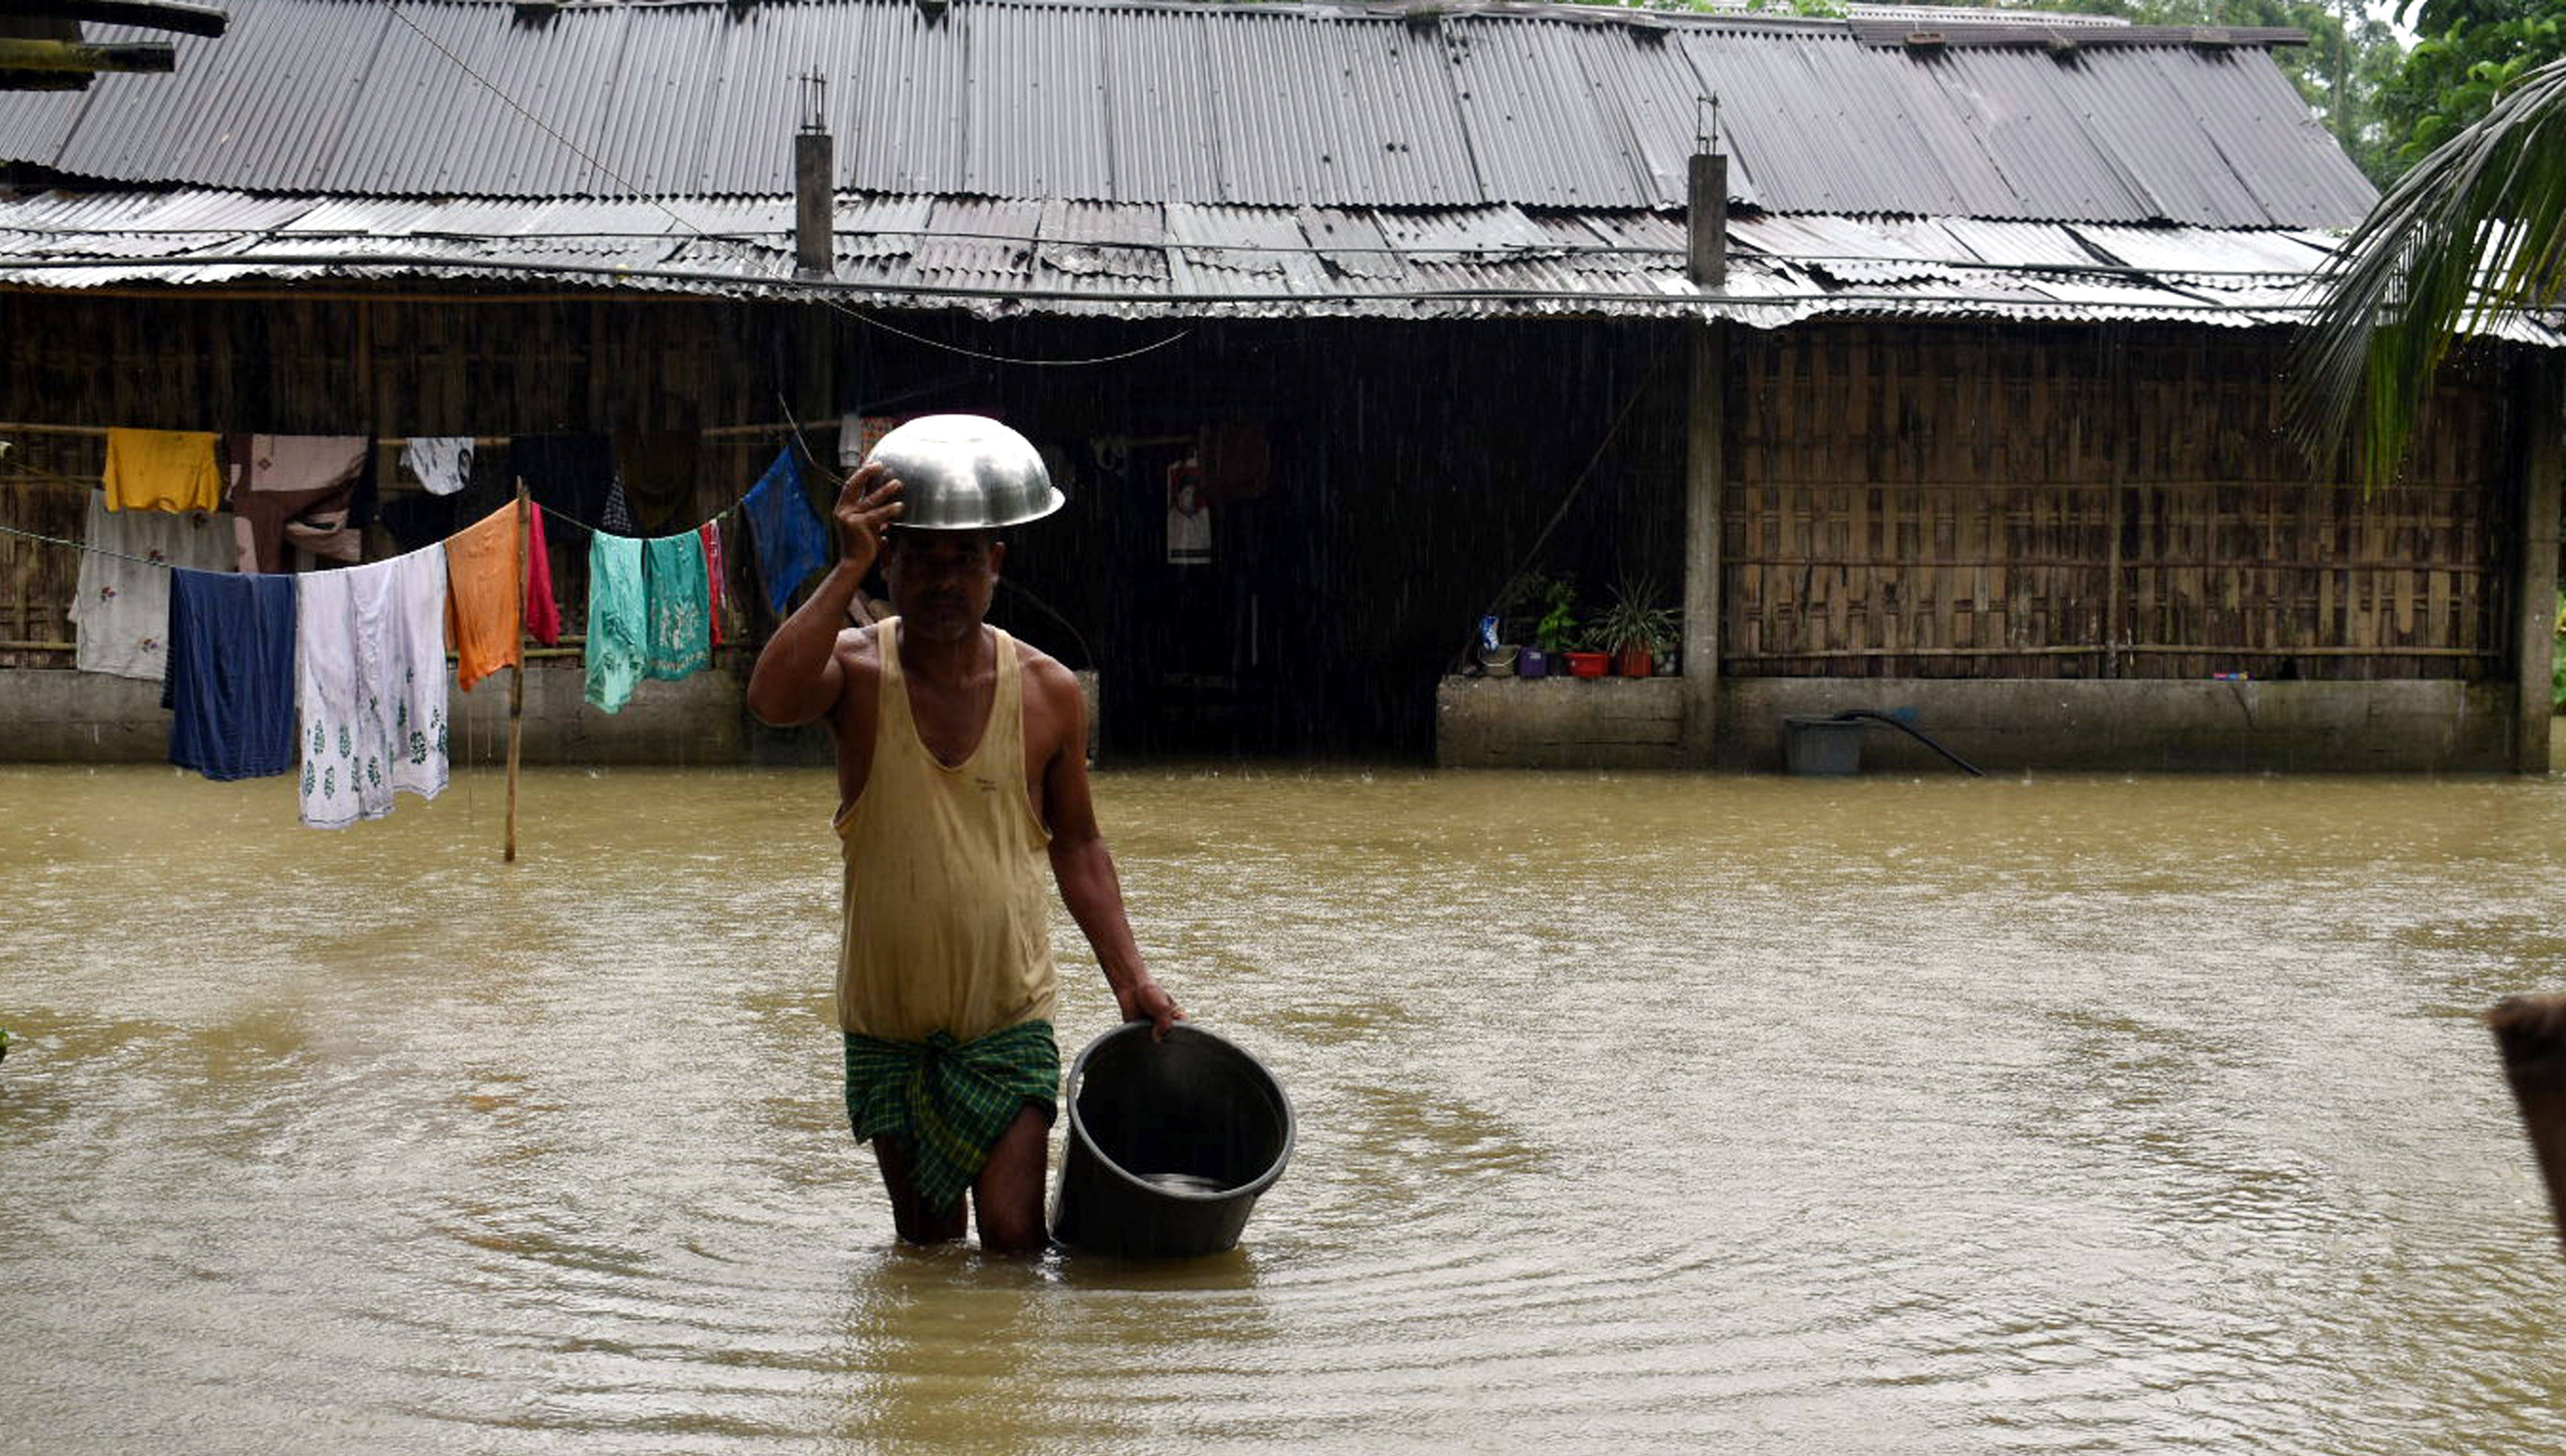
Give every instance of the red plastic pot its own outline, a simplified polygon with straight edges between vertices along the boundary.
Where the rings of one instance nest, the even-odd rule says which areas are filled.
[[[1599,651],[1571,651],[1565,654],[1571,675],[1580,678],[1599,678],[1606,675],[1611,661],[1610,654]]]

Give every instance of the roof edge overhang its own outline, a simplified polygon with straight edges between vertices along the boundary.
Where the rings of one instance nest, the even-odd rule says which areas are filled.
[[[1229,208],[1140,204],[989,207],[965,198],[842,195],[834,277],[796,277],[791,198],[685,198],[602,203],[292,196],[191,188],[93,192],[64,188],[0,197],[0,286],[62,294],[103,289],[208,296],[243,290],[321,292],[421,289],[460,298],[541,289],[635,298],[732,298],[1012,317],[1413,319],[1531,317],[1729,320],[1764,329],[1838,316],[2086,322],[2153,319],[2236,328],[2297,322],[2309,305],[2302,295],[2341,235],[2304,229],[2216,229],[1922,217],[1732,213],[1728,283],[1707,292],[1690,283],[1682,220],[1647,210]],[[2521,342],[2555,346],[2558,332],[2526,324]]]

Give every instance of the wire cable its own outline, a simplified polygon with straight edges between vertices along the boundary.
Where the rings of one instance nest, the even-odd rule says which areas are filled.
[[[168,561],[134,556],[105,548],[0,524],[0,534],[4,534],[143,565],[175,570],[177,565]]]

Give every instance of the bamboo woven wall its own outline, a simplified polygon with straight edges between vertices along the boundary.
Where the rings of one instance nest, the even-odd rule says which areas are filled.
[[[22,538],[0,536],[0,665],[32,664],[49,660],[44,653],[7,644],[66,641],[71,633],[67,612],[78,571],[76,554]],[[55,537],[78,540],[81,534],[85,507],[81,494],[39,481],[11,480],[0,474],[0,521]]]
[[[584,299],[477,300],[313,298],[217,299],[16,294],[5,298],[12,358],[0,387],[0,422],[58,428],[2,431],[13,450],[0,464],[0,522],[71,540],[82,536],[85,501],[104,469],[104,426],[321,433],[509,435],[630,429],[707,429],[780,420],[775,344],[787,334],[774,310],[690,300],[606,304]],[[71,550],[0,536],[0,666],[68,666],[71,631],[66,615],[79,563]],[[697,503],[705,517],[735,501],[775,453],[784,436],[770,431],[708,435],[698,455]],[[555,585],[575,635],[585,608],[585,554],[554,544]],[[405,490],[390,445],[379,451],[377,476],[387,496]],[[370,559],[396,549],[380,531],[369,544]]]
[[[1731,485],[1723,508],[1724,671],[1760,676],[2197,677],[2219,672],[2358,679],[2501,676],[2508,647],[2504,504],[2513,499],[2511,423],[2499,390],[2466,383],[2445,391],[2410,484],[2369,502],[2339,483],[2311,481],[2282,425],[2278,331],[1971,328],[1861,325],[1804,329],[1755,337],[1732,394]]]

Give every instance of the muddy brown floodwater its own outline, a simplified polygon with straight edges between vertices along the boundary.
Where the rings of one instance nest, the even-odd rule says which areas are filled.
[[[824,1004],[836,891],[824,773],[731,771],[529,774],[522,863],[501,865],[498,781],[466,774],[445,799],[340,835],[299,830],[283,784],[212,785],[152,769],[0,768],[0,1018],[19,1038],[0,1071],[0,1450],[71,1453],[1581,1451],[2483,1453],[2566,1448],[2566,1272],[2479,1014],[2503,993],[2566,985],[2566,785],[2504,780],[1761,778],[1256,771],[1107,773],[1098,789],[1146,950],[1195,1016],[1261,1055],[1297,1099],[1301,1145],[1232,1256],[1160,1268],[1058,1255],[1030,1265],[896,1248],[872,1170],[846,1133]],[[1066,1053],[1108,1028],[1113,1003],[1060,913]]]

